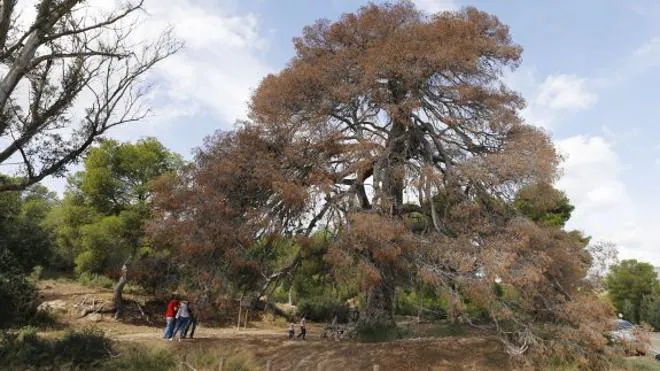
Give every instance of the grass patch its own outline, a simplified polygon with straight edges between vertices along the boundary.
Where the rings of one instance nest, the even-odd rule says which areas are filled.
[[[369,343],[392,341],[408,337],[411,335],[411,330],[396,327],[377,325],[366,326],[362,325],[356,329],[356,334],[359,341]]]
[[[467,331],[462,325],[455,323],[447,323],[445,324],[440,324],[429,329],[428,336],[435,337],[458,337],[467,335]]]
[[[111,289],[114,285],[114,281],[106,276],[84,272],[84,273],[80,274],[77,279],[82,285],[94,288],[98,288]]]
[[[223,371],[246,371],[261,370],[264,366],[259,364],[251,353],[239,350],[230,352],[226,351],[211,350],[206,347],[200,347],[186,351],[182,361],[196,369],[203,370],[211,370],[218,369],[220,363],[224,361]]]
[[[117,349],[119,354],[111,359],[101,368],[105,370],[140,371],[150,371],[173,370],[177,369],[177,361],[172,352],[162,349],[154,349],[136,345],[120,347]]]
[[[646,357],[633,357],[625,359],[625,364],[628,370],[643,371],[655,371],[660,370],[660,362],[654,360],[654,359]]]
[[[78,331],[69,331],[59,338],[39,336],[35,327],[26,327],[18,331],[0,333],[0,369],[19,370],[99,370],[150,371],[187,370],[191,368],[201,370],[218,369],[220,362],[224,359],[224,371],[250,371],[263,369],[251,353],[240,351],[219,350],[215,348],[204,347],[192,348],[183,348],[176,352],[166,349],[148,347],[136,344],[113,344],[101,330],[91,328]]]

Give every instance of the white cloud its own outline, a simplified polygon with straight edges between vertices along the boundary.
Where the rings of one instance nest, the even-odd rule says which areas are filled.
[[[656,265],[660,265],[660,255],[655,249],[659,241],[654,232],[656,227],[644,221],[653,219],[640,216],[626,185],[622,171],[623,165],[619,156],[616,152],[612,141],[600,136],[578,135],[556,141],[557,147],[566,158],[563,167],[564,174],[556,185],[565,192],[576,208],[568,224],[569,228],[582,230],[596,240],[607,240],[617,244],[622,259],[633,258],[651,262]]]
[[[434,13],[447,10],[453,10],[457,8],[457,5],[454,0],[413,0],[417,7],[422,10],[428,13]]]
[[[557,110],[570,109],[586,109],[591,107],[597,102],[597,98],[596,94],[590,91],[587,86],[587,80],[576,75],[548,75],[540,87],[537,98],[537,102],[542,106]]]
[[[251,13],[239,15],[232,13],[230,9],[190,0],[148,0],[145,6],[150,12],[149,20],[143,26],[145,32],[152,29],[162,29],[168,25],[172,26],[177,37],[184,41],[186,46],[180,53],[165,61],[158,68],[158,73],[167,86],[166,90],[161,92],[166,103],[162,106],[172,110],[172,104],[180,106],[199,104],[201,109],[210,110],[222,121],[232,123],[235,119],[244,117],[251,90],[257,86],[261,78],[272,70],[263,60],[261,54],[268,44],[260,33],[258,17]],[[190,113],[190,110],[183,109],[180,111]]]

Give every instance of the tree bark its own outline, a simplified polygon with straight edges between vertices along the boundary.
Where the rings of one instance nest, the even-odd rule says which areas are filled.
[[[394,314],[394,286],[392,282],[384,279],[379,285],[373,286],[367,290],[366,306],[364,316],[361,316],[360,321],[360,327],[395,327],[396,325],[393,314]]]
[[[114,291],[114,295],[113,299],[115,307],[115,319],[117,319],[121,316],[123,308],[123,304],[122,293],[125,286],[127,282],[127,264],[123,264],[121,276],[116,286]]]

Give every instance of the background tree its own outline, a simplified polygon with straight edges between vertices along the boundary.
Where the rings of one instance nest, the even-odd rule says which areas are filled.
[[[6,250],[14,258],[19,270],[29,274],[35,265],[48,266],[52,247],[52,232],[46,223],[46,218],[51,209],[57,205],[57,199],[55,194],[50,192],[43,186],[33,186],[22,192],[7,192],[0,194],[0,250]]]
[[[0,328],[4,328],[12,325],[23,324],[30,319],[35,312],[38,304],[38,292],[35,286],[26,278],[36,265],[46,266],[49,262],[52,245],[52,234],[45,222],[47,214],[51,208],[55,207],[57,202],[55,195],[47,191],[44,187],[35,185],[22,192],[8,192],[0,193],[0,299],[3,304],[0,310]]]
[[[149,250],[149,245],[144,238],[144,221],[150,217],[151,182],[161,175],[176,171],[182,164],[181,157],[168,150],[154,138],[147,138],[134,143],[122,143],[112,140],[105,140],[97,147],[91,149],[84,161],[84,170],[71,177],[61,210],[55,210],[52,217],[57,229],[58,250],[69,259],[74,258],[77,273],[113,274],[117,272],[129,256],[137,257],[141,249]]]
[[[26,18],[29,13],[20,9],[24,2],[8,1],[0,2],[0,63],[5,71],[0,82],[0,159],[0,165],[14,165],[18,170],[18,177],[0,181],[0,192],[24,189],[50,175],[60,176],[64,174],[66,165],[74,161],[110,128],[121,124],[138,121],[149,113],[143,102],[149,86],[143,83],[146,73],[157,63],[178,50],[180,44],[173,40],[168,29],[155,40],[146,42],[132,39],[140,17],[143,1],[131,0],[107,12],[89,6],[85,0],[40,0],[35,2],[36,13],[33,19]]]
[[[647,296],[650,298],[652,294],[660,289],[656,272],[651,264],[633,260],[624,260],[610,268],[610,271],[605,278],[605,284],[608,294],[619,313],[623,314],[624,318],[636,323],[640,323],[643,298]]]

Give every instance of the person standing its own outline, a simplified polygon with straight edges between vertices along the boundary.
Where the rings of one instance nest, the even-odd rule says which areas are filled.
[[[190,320],[187,325],[182,334],[184,339],[185,338],[189,336],[187,335],[190,329],[190,333],[189,337],[191,340],[194,336],[194,334],[197,324],[197,318],[194,311],[193,310],[191,303],[188,303],[188,311],[190,316]]]
[[[188,308],[188,301],[182,301],[176,314],[176,327],[172,336],[171,340],[176,336],[178,332],[179,336],[179,342],[183,336],[184,331],[188,325],[190,320],[190,312]]]
[[[175,316],[179,308],[179,302],[174,295],[173,295],[170,301],[168,302],[166,311],[165,316],[166,321],[166,325],[163,338],[166,339],[171,339],[173,335],[173,332],[175,328],[176,324]]]
[[[302,337],[303,340],[305,340],[306,330],[305,326],[306,320],[305,315],[303,315],[300,324],[300,331],[301,331],[297,337],[298,338]]]
[[[289,340],[294,340],[295,332],[295,326],[292,320],[290,320],[288,327],[288,336]]]

